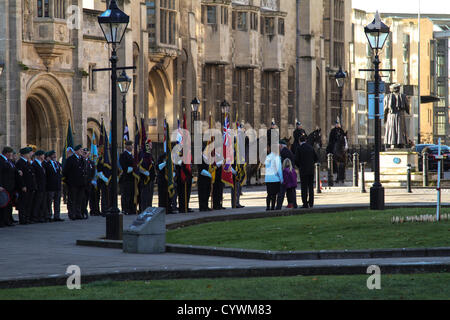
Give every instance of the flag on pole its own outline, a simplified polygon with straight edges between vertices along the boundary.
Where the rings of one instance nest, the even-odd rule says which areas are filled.
[[[123,138],[124,142],[129,141],[130,139],[129,132],[129,128],[127,122],[128,121],[125,121],[125,125]]]
[[[169,125],[165,118],[164,123],[164,149],[166,153],[166,158],[165,177],[168,183],[168,190],[169,198],[172,198],[175,194],[175,190],[173,172],[173,165],[172,158],[170,132]]]
[[[73,136],[70,119],[68,123],[68,128],[63,150],[62,155],[62,166],[64,166],[67,158],[67,148],[71,147],[72,148],[74,147]]]
[[[90,155],[90,160],[93,161],[97,166],[99,154],[97,144],[97,142],[96,137],[94,132],[91,140]]]
[[[223,167],[222,174],[221,178],[223,183],[233,188],[234,187],[232,171],[231,172],[232,157],[230,160],[230,154],[232,154],[232,150],[233,146],[231,139],[229,129],[230,131],[230,124],[228,114],[225,114],[225,119],[223,131],[223,163]]]

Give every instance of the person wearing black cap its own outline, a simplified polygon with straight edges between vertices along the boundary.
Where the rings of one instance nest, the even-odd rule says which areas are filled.
[[[9,193],[10,199],[8,203],[5,208],[0,208],[0,227],[9,226],[14,226],[12,215],[12,196],[15,191],[16,175],[16,169],[10,161],[13,153],[13,149],[9,147],[4,147],[2,153],[0,156],[0,191],[5,191]]]
[[[57,160],[56,152],[54,150],[47,152],[48,159],[46,168],[47,186],[47,208],[49,213],[49,217],[55,222],[64,221],[60,216],[61,189],[62,185],[62,166]]]
[[[120,165],[123,170],[119,180],[120,186],[121,196],[122,210],[125,215],[137,214],[136,203],[134,202],[135,188],[134,158],[132,153],[133,147],[133,141],[126,141],[125,146],[125,151],[120,155],[119,160]]]
[[[33,201],[33,207],[32,218],[34,222],[41,222],[39,223],[47,222],[46,205],[46,172],[43,166],[43,162],[45,157],[45,152],[41,150],[37,150],[35,154],[35,159],[32,164],[35,176],[36,182],[36,188],[35,195]]]
[[[307,137],[306,131],[304,130],[300,121],[296,121],[296,128],[293,133],[294,141],[294,142],[291,148],[292,153],[295,154],[295,153],[297,149],[300,144],[300,137],[303,136]],[[293,161],[292,163],[294,163]]]
[[[20,150],[20,157],[16,164],[16,167],[18,171],[18,181],[17,186],[19,190],[19,197],[17,203],[17,207],[19,214],[19,224],[28,224],[33,223],[31,216],[32,214],[34,193],[36,189],[36,182],[33,168],[31,164],[31,159],[33,151],[31,147],[26,147],[21,149]]]
[[[145,146],[145,150],[141,150],[140,153],[139,159],[141,159],[139,167],[140,178],[139,183],[139,207],[141,213],[153,205],[153,200],[154,186],[156,174],[154,160],[152,154],[152,143],[150,139],[147,139]]]
[[[84,199],[83,192],[84,193],[86,173],[84,162],[82,158],[82,147],[83,146],[79,145],[74,148],[75,153],[70,157],[66,161],[65,165],[63,169],[63,175],[68,186],[68,215],[71,220],[83,219],[82,213],[83,197]]]

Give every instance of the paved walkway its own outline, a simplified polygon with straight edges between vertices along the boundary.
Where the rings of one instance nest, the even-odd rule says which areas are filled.
[[[69,265],[79,265],[83,274],[116,273],[137,270],[155,271],[168,270],[205,270],[241,268],[250,270],[264,268],[323,266],[364,266],[374,264],[420,265],[441,264],[450,265],[450,258],[423,258],[328,260],[306,261],[267,261],[179,254],[141,255],[124,253],[120,250],[75,246],[76,239],[95,239],[105,234],[105,220],[101,217],[92,217],[88,220],[78,221],[67,221],[67,215],[63,214],[66,222],[28,225],[0,229],[0,281],[19,279],[46,277],[53,277],[64,274]],[[246,190],[242,202],[247,208],[236,210],[229,209],[210,213],[199,213],[167,215],[168,224],[205,216],[235,214],[243,214],[260,211],[265,208],[265,193],[263,188]],[[408,194],[399,190],[386,190],[386,205],[430,205],[436,202],[435,190],[414,190],[414,194]],[[369,194],[342,192],[327,192],[317,196],[316,207],[347,206],[354,204],[369,205]],[[442,201],[445,206],[450,206],[450,192],[443,192]],[[135,217],[124,216],[124,226],[129,226]],[[225,197],[225,206],[230,205],[229,193]],[[197,208],[196,196],[194,196],[192,208]]]

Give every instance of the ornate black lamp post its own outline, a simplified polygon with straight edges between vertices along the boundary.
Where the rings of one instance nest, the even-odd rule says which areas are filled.
[[[379,100],[380,77],[379,70],[380,62],[378,53],[383,47],[390,32],[390,28],[382,22],[378,12],[377,12],[372,23],[365,27],[364,30],[370,46],[375,53],[375,57],[373,62],[375,74],[375,151],[375,166],[374,170],[375,176],[374,183],[370,191],[370,208],[373,210],[384,210],[384,189],[381,184],[380,179],[380,159],[381,137],[380,107]]]
[[[343,89],[345,81],[345,79],[347,76],[347,74],[346,73],[342,71],[342,67],[340,65],[339,71],[336,73],[335,78],[337,85],[339,89],[339,121],[343,122],[342,121],[342,107],[343,93]]]
[[[112,144],[111,157],[112,169],[111,184],[112,182],[111,195],[112,199],[111,204],[112,206],[107,217],[106,235],[107,239],[117,239],[121,238],[122,230],[120,212],[118,205],[118,188],[117,173],[118,169],[117,148],[117,63],[118,59],[116,50],[116,46],[120,43],[124,35],[129,22],[129,16],[119,9],[115,0],[111,0],[109,8],[98,17],[98,22],[101,28],[107,43],[112,45],[112,51],[110,60],[111,64],[111,77],[112,81],[111,90],[111,100],[112,104],[111,109],[112,118],[111,116]]]
[[[126,97],[130,87],[132,80],[126,73],[123,69],[122,73],[117,80],[119,89],[122,95],[122,102],[123,106],[122,111],[123,111],[122,120],[122,125],[123,131],[125,134],[126,120]],[[124,150],[124,139],[122,139],[122,150]]]

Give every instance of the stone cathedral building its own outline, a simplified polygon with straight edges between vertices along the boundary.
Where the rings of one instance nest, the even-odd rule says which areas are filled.
[[[120,66],[136,66],[135,70],[127,71],[133,82],[126,99],[126,118],[133,138],[135,119],[144,118],[152,141],[163,141],[163,120],[165,116],[173,127],[182,116],[185,109],[190,123],[190,101],[196,96],[201,102],[199,119],[208,121],[210,115],[218,123],[221,118],[221,102],[226,99],[231,106],[232,120],[244,121],[255,128],[268,126],[274,118],[283,136],[290,136],[297,118],[309,132],[317,126],[328,133],[339,112],[338,90],[335,84],[334,75],[340,66],[349,71],[349,43],[351,36],[351,0],[119,0],[118,4],[131,18],[123,41],[118,49]],[[76,143],[89,144],[93,134],[99,135],[99,126],[103,119],[109,131],[111,83],[109,72],[93,72],[94,68],[109,68],[110,49],[104,39],[96,18],[106,9],[109,1],[100,0],[0,0],[0,63],[6,65],[0,79],[0,145],[10,145],[17,148],[26,144],[32,144],[44,149],[62,150],[69,120],[72,125]],[[350,103],[343,102],[343,123],[350,123]],[[122,129],[122,105],[119,93],[119,133]],[[349,80],[344,97],[345,102],[352,98]]]

